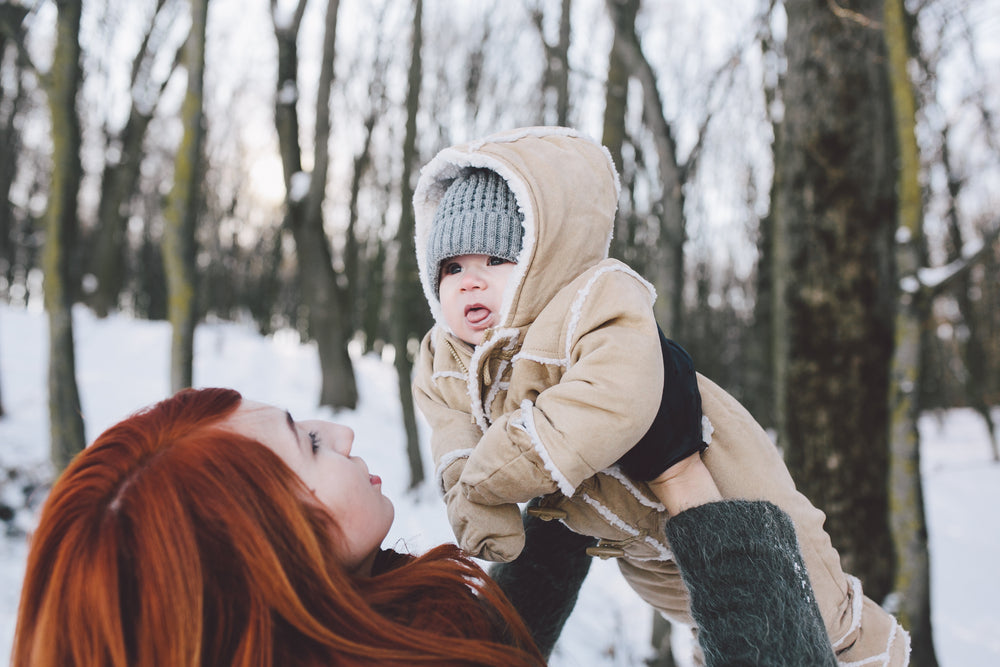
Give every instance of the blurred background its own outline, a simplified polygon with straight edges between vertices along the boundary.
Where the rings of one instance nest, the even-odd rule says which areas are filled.
[[[930,623],[927,546],[917,420],[931,411],[963,406],[977,415],[993,461],[1000,458],[991,407],[1000,404],[1000,41],[1000,6],[988,0],[770,0],[714,3],[638,0],[101,0],[0,0],[0,298],[11,308],[42,308],[48,321],[48,401],[53,474],[87,443],[74,362],[74,311],[170,322],[170,389],[193,385],[194,329],[205,322],[239,321],[265,336],[292,335],[318,349],[317,405],[352,410],[358,399],[355,365],[371,352],[395,365],[410,465],[409,487],[419,487],[425,475],[408,381],[416,343],[431,324],[413,259],[412,191],[421,165],[446,146],[522,125],[572,125],[610,148],[623,187],[612,252],[655,283],[657,320],[693,355],[698,369],[735,394],[773,434],[798,485],[829,516],[827,526],[849,570],[861,577],[870,596],[889,604],[914,635],[914,665],[936,665]],[[0,365],[0,413],[5,369]]]

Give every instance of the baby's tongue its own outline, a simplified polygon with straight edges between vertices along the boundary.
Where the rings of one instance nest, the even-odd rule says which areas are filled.
[[[478,324],[488,318],[489,314],[489,310],[483,307],[479,307],[470,310],[467,315],[467,320],[472,324]]]

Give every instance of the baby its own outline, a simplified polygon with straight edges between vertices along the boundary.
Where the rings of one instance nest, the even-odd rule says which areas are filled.
[[[606,149],[566,128],[525,128],[440,152],[423,170],[415,194],[417,256],[425,294],[438,324],[424,337],[414,380],[414,398],[432,427],[432,451],[451,523],[460,547],[474,555],[499,562],[517,558],[525,543],[518,504],[544,496],[532,512],[562,521],[572,531],[600,539],[592,555],[616,558],[626,580],[648,602],[674,621],[692,625],[688,597],[663,529],[669,515],[645,482],[644,465],[626,455],[651,430],[686,456],[704,450],[700,458],[724,497],[772,501],[791,516],[827,631],[840,660],[850,662],[880,655],[880,664],[905,664],[909,640],[893,618],[862,594],[859,581],[841,572],[839,558],[822,527],[825,516],[797,492],[776,448],[740,403],[701,375],[684,409],[667,414],[660,408],[695,375],[686,354],[658,333],[652,309],[653,287],[627,265],[607,257],[619,191],[616,171]]]

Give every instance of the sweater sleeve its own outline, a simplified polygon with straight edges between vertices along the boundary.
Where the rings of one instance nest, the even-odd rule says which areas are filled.
[[[780,508],[766,501],[725,500],[694,507],[671,518],[666,525],[666,534],[691,597],[691,612],[699,628],[698,636],[709,667],[721,665],[757,665],[767,667],[807,665],[837,665],[836,660],[807,575],[791,520]]]

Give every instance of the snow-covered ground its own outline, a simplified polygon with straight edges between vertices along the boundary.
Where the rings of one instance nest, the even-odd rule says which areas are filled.
[[[986,430],[969,410],[955,410],[921,419],[924,484],[931,544],[933,620],[938,657],[942,667],[986,667],[1000,664],[1000,540],[1000,465],[991,463]],[[299,419],[326,418],[345,423],[356,430],[355,450],[384,481],[385,492],[395,503],[397,520],[385,544],[418,552],[452,538],[442,504],[430,484],[408,494],[408,474],[393,365],[371,355],[356,360],[360,399],[358,410],[336,413],[316,406],[319,388],[317,351],[286,332],[264,339],[247,326],[220,323],[201,325],[197,330],[194,381],[197,386],[232,386],[247,397],[286,407]],[[89,441],[124,415],[168,395],[169,325],[116,316],[100,321],[83,308],[74,312],[78,382]],[[47,327],[44,315],[35,309],[0,307],[0,386],[7,415],[0,420],[0,464],[44,470],[48,446],[46,377]],[[595,562],[551,662],[554,667],[639,665],[646,652],[652,613],[623,582],[613,562]],[[0,536],[0,656],[9,656],[27,547],[23,537]],[[688,653],[686,633],[674,633],[676,650],[683,661]],[[14,485],[0,481],[0,494],[17,493]],[[23,514],[15,519],[29,529],[31,517]],[[425,469],[432,469],[425,450]]]

